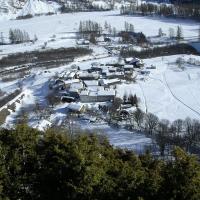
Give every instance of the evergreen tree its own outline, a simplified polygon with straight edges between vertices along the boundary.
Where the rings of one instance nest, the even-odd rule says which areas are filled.
[[[102,200],[107,199],[111,200],[122,199],[142,199],[147,200],[151,199],[166,200],[200,200],[200,165],[196,157],[188,154],[179,148],[175,148],[170,159],[166,160],[156,159],[148,152],[142,155],[138,156],[132,151],[124,149],[113,148],[105,137],[95,135],[81,132],[76,134],[71,137],[67,131],[55,128],[47,130],[43,133],[22,124],[11,130],[3,129],[0,130],[0,198],[4,200],[13,199],[29,199],[40,200],[47,199],[54,200],[59,199],[86,200],[91,199]],[[169,123],[163,120],[159,127],[160,132],[169,132]],[[187,121],[188,126],[191,126],[191,122]]]
[[[107,30],[109,26],[106,20],[104,24],[104,29]]]
[[[163,31],[160,27],[158,31],[158,36],[161,37],[163,36]]]
[[[10,29],[9,32],[9,39],[11,43],[12,44],[13,44],[15,40],[14,39],[14,34],[12,29]]]
[[[5,43],[4,37],[2,31],[0,34],[0,45],[2,44],[6,44]]]
[[[180,26],[179,27],[178,25],[177,30],[176,38],[179,42],[182,38],[183,40],[183,34],[182,27]]]

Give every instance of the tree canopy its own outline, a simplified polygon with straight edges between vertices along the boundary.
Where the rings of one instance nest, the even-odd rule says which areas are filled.
[[[175,148],[172,159],[165,161],[153,158],[150,153],[139,156],[128,150],[115,148],[110,145],[106,138],[98,136],[94,134],[78,133],[71,136],[65,131],[60,131],[52,129],[43,132],[30,128],[25,125],[20,125],[12,130],[0,129],[0,199],[9,200],[26,199],[41,200],[45,199],[52,200],[56,199],[101,200],[107,199],[114,200],[119,199],[148,200],[152,199],[161,200],[200,200],[200,166],[196,157],[187,154],[179,148]]]

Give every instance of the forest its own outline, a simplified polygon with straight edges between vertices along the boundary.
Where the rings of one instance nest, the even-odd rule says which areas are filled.
[[[10,130],[4,129],[0,129],[0,199],[9,200],[40,199],[60,199],[71,199],[69,200],[77,199],[82,200],[87,199],[114,199],[127,199],[148,200],[152,199],[161,200],[200,200],[200,166],[196,156],[189,155],[179,148],[174,148],[171,159],[165,160],[153,158],[149,152],[139,156],[130,150],[115,148],[109,144],[108,140],[102,136],[98,136],[93,133],[88,133],[78,132],[71,134],[65,130],[51,129],[41,132],[35,129],[29,128],[27,125],[21,124]]]
[[[131,4],[127,6],[122,6],[120,12],[123,15],[132,15],[136,14],[147,15],[154,15],[167,17],[184,18],[190,18],[194,19],[199,20],[200,13],[199,10],[199,5],[195,4],[177,4],[169,5],[163,4],[143,3],[140,5]]]

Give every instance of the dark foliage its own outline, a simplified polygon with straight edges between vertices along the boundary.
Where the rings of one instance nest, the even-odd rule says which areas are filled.
[[[127,14],[131,15],[135,14],[148,15],[153,15],[169,17],[182,18],[190,18],[199,20],[200,14],[199,10],[200,6],[200,5],[191,3],[186,4],[176,3],[173,5],[160,4],[146,3],[141,3],[143,4],[139,5],[132,4],[128,6],[122,6],[121,9],[121,14]]]
[[[28,64],[33,63],[36,65],[38,64],[41,68],[44,64],[47,67],[52,64],[57,64],[57,66],[60,64],[62,64],[73,60],[74,58],[75,57],[90,54],[91,52],[91,50],[90,49],[82,48],[62,48],[58,49],[53,49],[40,51],[36,51],[21,53],[13,54],[3,58],[0,61],[0,67],[6,67],[20,65],[24,65]]]
[[[161,47],[150,48],[146,50],[138,51],[134,50],[131,48],[129,49],[125,48],[121,50],[121,56],[126,57],[137,57],[142,59],[155,57],[166,56],[174,55],[179,54],[191,54],[198,55],[199,53],[191,46],[187,44],[174,44],[176,45],[172,45]]]
[[[98,138],[93,135],[77,134],[72,137],[65,132],[58,132],[58,130],[49,130],[44,133],[38,131],[27,127],[26,125],[21,125],[12,130],[0,130],[0,199],[11,199],[15,200],[19,199],[23,200],[27,199],[40,200],[58,200],[71,200],[75,199],[80,200],[103,200],[105,199],[114,200],[118,199],[123,200],[133,199],[148,200],[152,199],[161,200],[200,200],[200,166],[195,157],[187,154],[179,148],[174,149],[173,159],[165,162],[160,160],[156,160],[148,153],[139,157],[135,155],[132,151],[116,149],[111,146],[105,138]]]

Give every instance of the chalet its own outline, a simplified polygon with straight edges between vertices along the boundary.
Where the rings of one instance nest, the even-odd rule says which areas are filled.
[[[143,75],[149,75],[150,73],[150,71],[144,70],[140,71],[140,74]]]
[[[124,72],[117,72],[113,73],[107,73],[106,76],[107,79],[117,79],[115,78],[119,79],[123,79],[124,77]]]
[[[123,60],[118,61],[116,60],[112,60],[114,61],[110,61],[109,63],[106,63],[106,66],[110,66],[119,67],[123,67],[125,63],[124,62]]]
[[[116,72],[116,68],[111,66],[112,67],[108,67],[108,71],[111,73]]]
[[[73,97],[69,96],[62,96],[61,99],[62,102],[69,102],[67,103],[75,102],[77,100]]]
[[[83,71],[77,75],[79,78],[79,79],[84,80],[98,80],[99,78],[99,74],[97,73],[88,73],[87,71]]]
[[[101,79],[99,82],[100,85],[106,87],[108,87],[112,85],[120,84],[121,82],[121,80],[119,79]]]
[[[133,59],[132,57],[129,57],[124,59],[125,64],[129,64]]]
[[[67,107],[67,108],[69,111],[70,112],[76,113],[79,114],[83,113],[85,110],[85,106],[81,103],[70,103]]]
[[[88,91],[82,91],[80,94],[80,101],[84,103],[99,102],[106,102],[113,101],[115,96],[115,90],[106,90],[94,91],[96,92],[92,91],[86,90]]]
[[[102,73],[102,69],[103,70],[101,66],[92,66],[89,70],[88,68],[88,72],[91,73],[93,72]]]
[[[72,91],[66,90],[62,92],[59,92],[59,95],[61,95],[61,100],[62,100],[64,96],[64,101],[66,102],[71,102],[75,101],[79,99],[79,92],[75,91]],[[69,100],[69,101],[66,100],[68,99],[73,99],[73,101]]]
[[[156,66],[154,65],[149,66],[151,67],[146,67],[146,69],[156,69]]]
[[[131,65],[132,65],[137,68],[140,68],[144,66],[144,65],[143,61],[138,58],[125,58],[124,60],[126,64]]]
[[[98,86],[99,85],[99,81],[97,80],[86,80],[84,81],[83,82],[83,83],[85,87],[94,86]]]
[[[74,79],[72,80],[62,80],[62,81],[64,84],[65,88],[69,88],[68,89],[70,88],[72,84],[79,83],[80,83],[80,80],[78,79]]]
[[[84,88],[84,86],[83,82],[75,82],[71,84],[69,90],[70,91],[74,91],[78,92]]]
[[[137,67],[140,68],[144,66],[144,65],[143,61],[137,58],[133,58],[129,63],[129,64],[135,66],[133,67]]]
[[[125,65],[124,68],[124,72],[129,71],[127,72],[133,71],[133,65]]]
[[[76,77],[76,73],[77,72],[73,71],[69,73],[66,78],[69,79],[75,79]]]
[[[95,92],[98,91],[106,89],[104,87],[99,85],[100,86],[97,86],[91,85],[87,87],[87,90]]]

